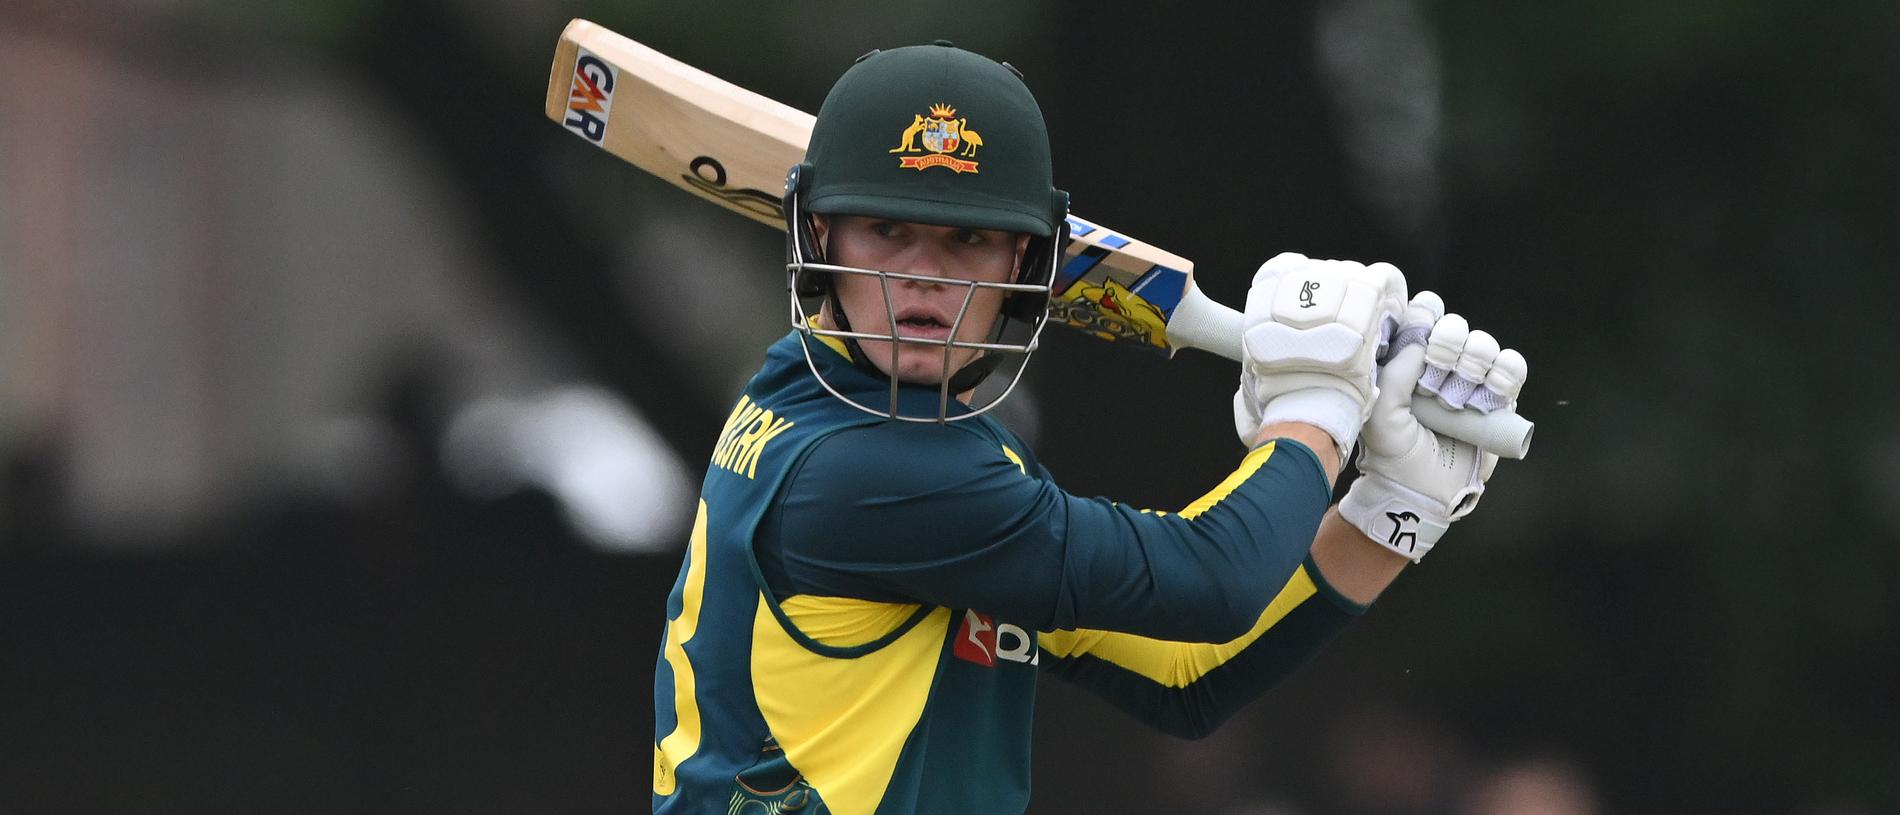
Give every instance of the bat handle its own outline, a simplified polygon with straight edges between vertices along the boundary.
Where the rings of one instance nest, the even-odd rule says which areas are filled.
[[[1438,432],[1467,442],[1503,458],[1522,459],[1527,455],[1535,425],[1517,413],[1496,411],[1486,414],[1470,409],[1451,409],[1431,398],[1418,398],[1413,403],[1413,412],[1424,426]],[[1167,324],[1168,337],[1172,346],[1195,348],[1239,361],[1242,356],[1243,313],[1210,299],[1196,287],[1190,286]]]

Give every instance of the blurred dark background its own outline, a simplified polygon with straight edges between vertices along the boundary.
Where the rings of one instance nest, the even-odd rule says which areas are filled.
[[[1204,6],[1121,2],[737,3],[8,0],[0,5],[0,745],[0,812],[611,812],[648,806],[652,661],[697,479],[734,394],[784,325],[778,236],[663,185],[565,133],[539,112],[554,41],[569,17],[585,16],[734,82],[810,111],[858,53],[941,37],[1020,66],[1043,102],[1077,212],[1197,260],[1204,289],[1237,304],[1256,263],[1282,250],[1395,263],[1532,360],[1523,411],[1541,424],[1532,458],[1502,465],[1481,510],[1304,671],[1203,743],[1154,736],[1070,687],[1044,685],[1032,812],[1459,813],[1761,812],[1842,815],[1900,811],[1900,594],[1900,353],[1884,332],[1897,305],[1900,5],[1876,0],[1491,3],[1367,0]],[[1184,505],[1238,459],[1228,417],[1232,364],[1192,353],[1171,362],[1051,335],[1009,417],[1071,490],[1152,506]]]

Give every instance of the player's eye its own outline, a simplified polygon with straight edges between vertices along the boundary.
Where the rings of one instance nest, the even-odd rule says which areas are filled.
[[[888,238],[895,237],[900,233],[900,228],[896,223],[891,221],[880,220],[872,222],[870,226],[871,231],[877,236]]]
[[[986,241],[986,237],[981,231],[973,229],[959,229],[952,236],[954,241],[960,244],[973,246],[980,245]]]

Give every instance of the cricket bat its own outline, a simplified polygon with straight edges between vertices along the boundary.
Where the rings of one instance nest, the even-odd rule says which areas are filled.
[[[787,170],[803,159],[815,117],[710,75],[591,22],[575,18],[562,33],[551,68],[545,102],[545,116],[594,145],[689,192],[767,226],[785,229],[780,204]],[[1170,355],[1181,348],[1195,348],[1236,360],[1241,359],[1242,314],[1207,297],[1193,283],[1193,262],[1072,214],[1067,220],[1072,238],[1053,280],[1049,320],[1105,340]],[[1429,398],[1414,402],[1414,412],[1425,426],[1509,459],[1526,455],[1535,425],[1515,413],[1447,409]]]

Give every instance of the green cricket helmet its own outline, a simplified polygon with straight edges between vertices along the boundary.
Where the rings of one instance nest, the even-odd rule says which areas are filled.
[[[1016,69],[940,40],[934,44],[871,52],[859,58],[832,88],[818,113],[804,162],[789,170],[784,206],[794,327],[805,335],[808,359],[813,336],[841,339],[859,367],[872,367],[855,341],[863,338],[905,343],[939,346],[980,350],[978,357],[937,385],[941,397],[934,416],[906,416],[898,411],[898,383],[893,377],[888,408],[875,408],[838,394],[856,407],[891,418],[942,422],[977,415],[995,406],[1015,385],[1046,319],[1051,280],[1067,236],[1068,195],[1053,186],[1049,140],[1041,111]],[[833,274],[876,276],[883,285],[915,275],[831,265],[815,237],[812,214],[864,216],[945,226],[1003,230],[1030,235],[1029,248],[1010,283],[987,283],[931,277],[938,285],[1005,289],[1003,312],[986,342],[900,337],[896,325],[851,327],[829,284]],[[967,413],[949,415],[949,399],[1010,368],[1008,383]],[[813,325],[806,302],[829,297],[838,324],[829,329]]]

